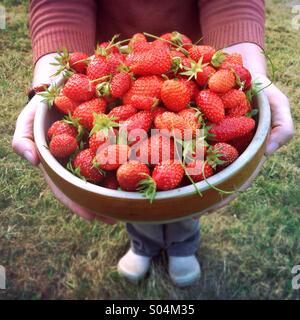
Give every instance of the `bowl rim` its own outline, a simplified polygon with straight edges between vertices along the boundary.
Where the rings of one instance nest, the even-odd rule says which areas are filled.
[[[33,99],[35,99],[38,105],[34,120],[34,138],[39,154],[53,171],[62,178],[78,188],[89,191],[89,192],[112,198],[132,200],[148,201],[140,192],[130,192],[118,190],[114,190],[99,186],[83,180],[75,176],[61,165],[48,150],[47,145],[46,135],[43,128],[43,124],[49,108],[45,101],[44,103],[41,97],[36,95]],[[257,104],[259,109],[258,118],[258,123],[256,132],[251,142],[244,152],[238,157],[232,165],[230,165],[220,172],[212,176],[207,179],[208,183],[204,180],[195,184],[201,193],[202,192],[214,186],[218,185],[225,181],[242,169],[245,164],[252,160],[252,159],[259,150],[264,142],[269,132],[271,117],[270,107],[266,95],[261,91],[257,96]],[[167,191],[157,191],[155,200],[163,200],[175,197],[185,197],[196,193],[195,187],[192,184],[187,186],[182,187]],[[60,85],[62,78],[58,79],[49,86]]]

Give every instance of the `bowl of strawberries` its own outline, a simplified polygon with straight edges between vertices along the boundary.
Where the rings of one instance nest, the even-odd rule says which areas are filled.
[[[119,220],[138,223],[159,223],[179,220],[205,213],[236,197],[257,175],[265,159],[265,148],[270,126],[270,107],[262,90],[255,87],[250,73],[243,65],[242,57],[237,53],[229,54],[205,45],[194,45],[188,37],[175,31],[158,37],[143,33],[135,34],[124,47],[124,41],[117,41],[115,37],[109,42],[98,44],[93,56],[78,52],[70,53],[64,51],[57,58],[61,75],[44,91],[38,95],[39,103],[34,122],[34,136],[42,165],[52,181],[70,198],[82,206],[99,213]]]

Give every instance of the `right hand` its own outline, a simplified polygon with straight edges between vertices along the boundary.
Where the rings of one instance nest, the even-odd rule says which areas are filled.
[[[35,113],[41,100],[37,97],[33,97],[29,103],[24,108],[18,117],[12,143],[13,150],[22,157],[29,161],[32,165],[37,166],[40,162],[36,147],[34,142],[33,131],[33,125]],[[80,206],[65,195],[52,181],[40,165],[40,167],[47,183],[56,198],[76,214],[88,220],[92,220],[97,219],[109,224],[113,224],[117,221],[108,217],[100,217],[96,215],[96,213]],[[50,54],[41,58],[37,63],[35,67],[33,86],[42,83],[49,83],[50,75],[54,73],[55,71],[54,67],[49,64],[53,59],[54,54]]]

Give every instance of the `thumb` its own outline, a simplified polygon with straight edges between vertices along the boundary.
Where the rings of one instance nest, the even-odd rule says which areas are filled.
[[[34,118],[37,106],[40,101],[40,97],[35,96],[25,107],[20,114],[17,120],[16,127],[12,142],[12,146],[15,152],[21,156],[29,161],[32,165],[38,165],[39,159],[36,147],[33,140],[33,126]]]

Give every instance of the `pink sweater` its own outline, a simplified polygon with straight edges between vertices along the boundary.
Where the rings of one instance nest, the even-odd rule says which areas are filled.
[[[34,62],[44,55],[65,47],[72,51],[82,51],[92,54],[96,42],[109,40],[115,34],[121,34],[121,39],[127,38],[138,32],[148,32],[156,35],[175,30],[185,34],[195,41],[202,37],[202,42],[220,48],[242,42],[251,42],[264,47],[264,0],[259,0],[168,0],[41,0],[30,0],[30,28]]]

